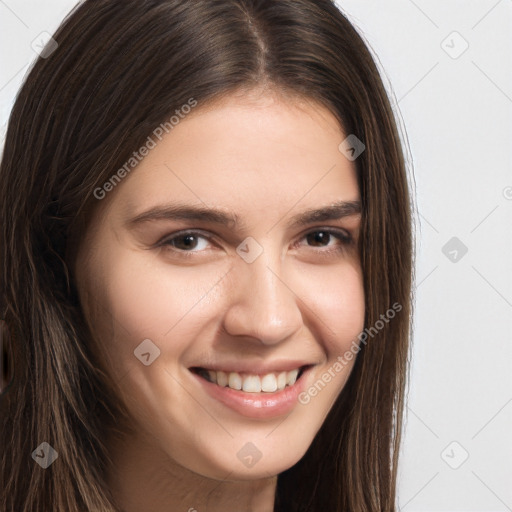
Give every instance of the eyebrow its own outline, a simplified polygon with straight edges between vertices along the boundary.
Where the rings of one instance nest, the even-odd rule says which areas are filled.
[[[126,221],[127,228],[133,228],[146,222],[162,220],[178,220],[197,221],[225,226],[232,229],[236,227],[244,230],[245,224],[236,213],[227,213],[221,210],[207,207],[178,204],[170,204],[168,205],[156,206]],[[298,228],[312,223],[339,220],[349,216],[360,214],[362,210],[361,201],[340,201],[315,209],[310,209],[300,213],[291,218],[287,225],[290,228]]]

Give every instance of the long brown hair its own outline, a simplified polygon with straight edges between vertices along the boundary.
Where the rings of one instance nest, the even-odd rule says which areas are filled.
[[[238,90],[249,90],[264,83],[279,91],[313,99],[328,108],[339,121],[344,133],[356,135],[367,147],[356,161],[363,210],[360,251],[366,304],[365,325],[370,330],[395,302],[402,310],[362,346],[349,379],[305,456],[294,466],[278,476],[275,512],[323,511],[350,512],[394,511],[398,448],[400,440],[410,332],[413,249],[409,184],[396,122],[375,62],[360,35],[331,0],[88,0],[78,5],[53,36],[57,44],[36,61],[21,89],[11,113],[0,171],[0,313],[10,331],[4,342],[8,360],[8,384],[0,397],[0,509],[4,512],[22,512],[52,510],[71,512],[118,510],[103,477],[109,457],[102,433],[124,415],[92,346],[71,271],[74,249],[98,203],[94,194],[165,119],[193,98],[201,105]],[[58,451],[60,461],[43,470],[30,455],[44,441]]]

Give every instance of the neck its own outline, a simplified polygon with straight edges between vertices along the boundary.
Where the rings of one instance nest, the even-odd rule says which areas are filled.
[[[273,512],[277,480],[276,476],[258,480],[237,481],[229,479],[222,480],[205,477],[178,464],[155,446],[150,443],[138,439],[130,441],[111,440],[109,444],[112,464],[107,473],[107,482],[122,512],[141,512],[148,510],[155,512],[172,512],[176,511],[191,512]]]

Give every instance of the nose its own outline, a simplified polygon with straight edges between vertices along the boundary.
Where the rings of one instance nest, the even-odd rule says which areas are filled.
[[[243,261],[238,261],[235,271],[234,289],[230,290],[229,305],[224,317],[224,329],[232,336],[251,338],[267,345],[273,345],[292,337],[303,325],[302,311],[299,307],[299,300],[293,289],[293,283],[288,283],[274,270],[268,265],[269,261],[263,255],[250,264]]]

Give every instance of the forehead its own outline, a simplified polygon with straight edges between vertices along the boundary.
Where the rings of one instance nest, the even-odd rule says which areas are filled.
[[[356,200],[359,194],[354,163],[345,158],[338,148],[345,136],[338,122],[331,112],[315,102],[302,99],[286,99],[265,95],[261,96],[232,96],[203,107],[199,105],[159,140],[137,166],[112,193],[113,206],[119,211],[135,213],[149,204],[159,204],[178,199],[187,202],[262,214],[269,208],[288,207],[297,202],[317,204],[320,198],[325,202],[340,200]]]

